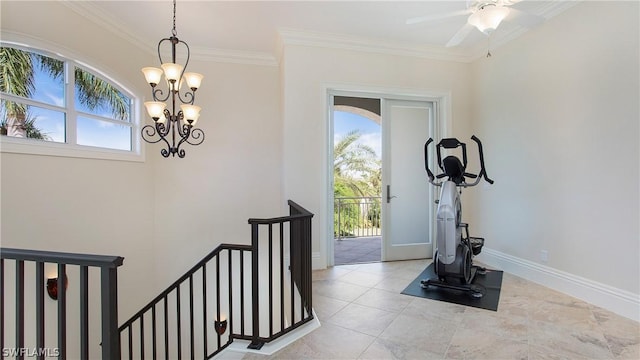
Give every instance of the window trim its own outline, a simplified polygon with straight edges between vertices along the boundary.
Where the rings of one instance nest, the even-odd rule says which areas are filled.
[[[34,139],[19,138],[4,136],[0,136],[0,153],[8,153],[65,157],[112,160],[145,162],[144,147],[141,140],[140,131],[142,124],[142,98],[132,91],[134,87],[125,85],[125,83],[90,65],[86,59],[70,51],[59,51],[60,46],[29,36],[7,32],[3,32],[3,36],[0,45],[15,47],[26,51],[40,53],[64,61],[67,68],[78,67],[99,76],[110,83],[131,98],[132,103],[130,116],[131,132],[131,150],[120,150],[74,144],[53,142]],[[73,133],[77,130],[77,116],[82,115],[90,115],[76,110],[71,104],[67,104],[65,110],[68,116],[75,116]]]

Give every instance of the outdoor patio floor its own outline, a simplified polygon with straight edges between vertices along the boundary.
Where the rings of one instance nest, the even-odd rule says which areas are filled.
[[[334,242],[334,257],[335,265],[341,265],[362,263],[379,262],[381,261],[381,236],[373,236],[371,237],[362,237],[335,239]]]

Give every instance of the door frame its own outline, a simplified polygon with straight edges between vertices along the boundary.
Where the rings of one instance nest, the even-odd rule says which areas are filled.
[[[326,156],[325,165],[325,178],[323,182],[325,186],[324,207],[326,215],[325,224],[321,224],[324,228],[327,235],[326,241],[320,241],[320,255],[324,254],[328,268],[334,266],[334,249],[333,228],[334,224],[333,209],[334,200],[333,189],[333,159],[334,133],[333,104],[334,96],[344,96],[393,100],[401,100],[433,102],[434,110],[434,132],[438,138],[449,137],[452,132],[453,124],[451,117],[451,92],[447,91],[368,87],[359,85],[332,84],[325,84],[324,88],[326,137],[325,142],[325,152]],[[431,232],[432,243],[435,236],[435,219],[434,217]]]

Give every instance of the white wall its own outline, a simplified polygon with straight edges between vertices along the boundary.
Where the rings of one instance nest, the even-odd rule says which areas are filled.
[[[153,290],[153,258],[149,256],[153,249],[153,212],[154,190],[151,163],[2,153],[0,157],[1,205],[0,242],[5,247],[124,256],[124,264],[119,270],[119,317],[122,322],[147,302]],[[58,2],[1,2],[2,39],[34,37],[34,41],[66,56],[76,57],[111,76],[133,91],[144,89],[144,82],[128,82],[140,76],[138,68],[153,58],[126,41],[118,38],[81,18]],[[69,267],[69,330],[77,325],[77,312],[70,310],[78,307],[79,282],[77,268]],[[97,356],[99,335],[97,318],[92,317],[90,321],[91,331],[92,357]],[[54,322],[48,321],[47,340],[50,347],[55,347],[56,332]],[[45,298],[47,316],[55,317],[55,302]],[[79,337],[70,333],[67,340],[70,346],[76,345]],[[92,299],[99,299],[99,288],[91,283]],[[33,299],[33,287],[27,289],[27,299]],[[30,346],[35,346],[35,336],[27,336]],[[46,269],[46,277],[52,276],[57,271]],[[77,353],[72,350],[69,357],[77,357]],[[10,310],[6,318],[14,318]],[[99,279],[97,272],[92,279]],[[133,296],[140,293],[146,296]],[[6,301],[11,302],[12,295]]]
[[[283,182],[285,198],[294,200],[315,214],[313,221],[313,238],[314,268],[324,268],[327,264],[327,242],[331,240],[332,234],[327,228],[327,220],[333,207],[327,204],[329,143],[327,109],[327,89],[374,91],[388,94],[417,95],[439,92],[449,93],[451,97],[449,116],[452,120],[451,128],[454,134],[467,134],[470,102],[468,84],[470,80],[470,69],[468,64],[438,61],[373,53],[331,49],[310,46],[286,45],[283,54],[284,144]]]
[[[206,134],[205,142],[197,147],[186,146],[186,158],[161,158],[159,146],[147,146],[147,157],[154,161],[155,209],[155,246],[156,270],[164,279],[159,283],[167,285],[221,243],[249,244],[251,239],[248,218],[266,218],[286,215],[281,209],[286,205],[281,195],[281,152],[282,136],[280,114],[279,72],[278,67],[196,62],[188,67],[205,75],[202,86],[195,99],[203,108],[198,124]]]
[[[494,57],[480,59],[472,64],[473,130],[484,140],[489,173],[497,182],[489,189],[469,192],[473,229],[487,238],[486,246],[503,254],[547,266],[554,270],[608,286],[635,297],[640,293],[639,184],[639,88],[639,2],[586,2],[579,4],[511,43],[492,52]],[[540,250],[548,250],[548,263],[541,263]]]
[[[151,283],[141,280],[153,278],[153,259],[148,256],[153,246],[153,198],[152,167],[146,162],[116,161],[1,153],[1,239],[3,247],[9,247],[124,256],[124,266],[119,269],[120,313],[121,320],[143,305],[144,298],[130,296],[135,290],[147,292],[153,288]],[[81,18],[60,3],[2,2],[2,21],[3,40],[8,32],[20,33],[57,48],[63,56],[78,55],[84,61],[120,81],[134,91],[144,90],[144,83],[127,81],[140,75],[138,67],[153,58],[142,52],[128,42],[118,38]]]

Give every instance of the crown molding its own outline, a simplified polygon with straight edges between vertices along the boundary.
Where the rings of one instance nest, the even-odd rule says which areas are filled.
[[[226,49],[220,49],[200,47],[193,47],[192,50],[191,58],[195,60],[229,63],[254,65],[265,66],[273,66],[277,67],[279,64],[275,56],[269,53],[234,50]]]
[[[89,1],[60,1],[60,3],[66,6],[84,18],[129,42],[135,46],[152,55],[157,55],[157,39],[153,40],[143,38],[138,36],[127,30],[128,26],[114,18],[100,9]],[[229,63],[246,64],[266,66],[278,66],[277,60],[272,54],[261,52],[256,52],[237,50],[231,50],[199,47],[195,47],[191,57],[195,60]]]
[[[469,62],[473,60],[469,55],[459,49],[425,45],[418,46],[374,39],[347,35],[316,32],[282,28],[278,30],[280,41],[280,46],[295,45],[349,50],[399,56],[406,56],[424,58],[447,61],[464,62]]]
[[[540,11],[539,15],[545,17],[547,20],[571,8],[586,0],[571,0],[569,1],[555,1],[547,3]]]
[[[91,22],[116,35],[123,39],[128,41],[137,47],[150,54],[155,54],[156,47],[150,42],[125,30],[128,26],[114,18],[110,15],[102,11],[96,6],[89,1],[60,1],[60,3]]]
[[[449,48],[442,46],[405,44],[384,40],[340,34],[310,31],[286,28],[280,28],[278,32],[278,44],[275,50],[276,55],[270,53],[200,47],[193,48],[192,58],[197,60],[230,63],[270,66],[278,66],[285,46],[294,45],[358,51],[390,55],[424,58],[436,60],[470,63],[486,55],[486,47],[480,43],[466,48],[454,47]],[[102,11],[90,1],[59,1],[63,4],[86,19],[128,41],[149,54],[156,54],[156,40],[142,38],[127,30],[128,26]],[[576,5],[584,0],[573,1],[555,1],[547,3],[539,12],[540,16],[549,19]],[[521,27],[507,33],[503,33],[492,39],[491,49],[494,50],[524,34],[528,29]]]
[[[482,41],[466,48],[437,46],[430,45],[418,46],[368,38],[337,34],[315,32],[284,28],[278,30],[279,37],[278,54],[282,54],[284,46],[293,45],[319,47],[404,56],[468,63],[472,62],[487,55],[487,48]],[[543,17],[547,20],[563,12],[581,2],[581,0],[573,1],[558,1],[550,2],[540,9],[538,15]],[[491,50],[494,50],[515,39],[531,29],[519,27],[506,33],[503,32],[491,39]]]

